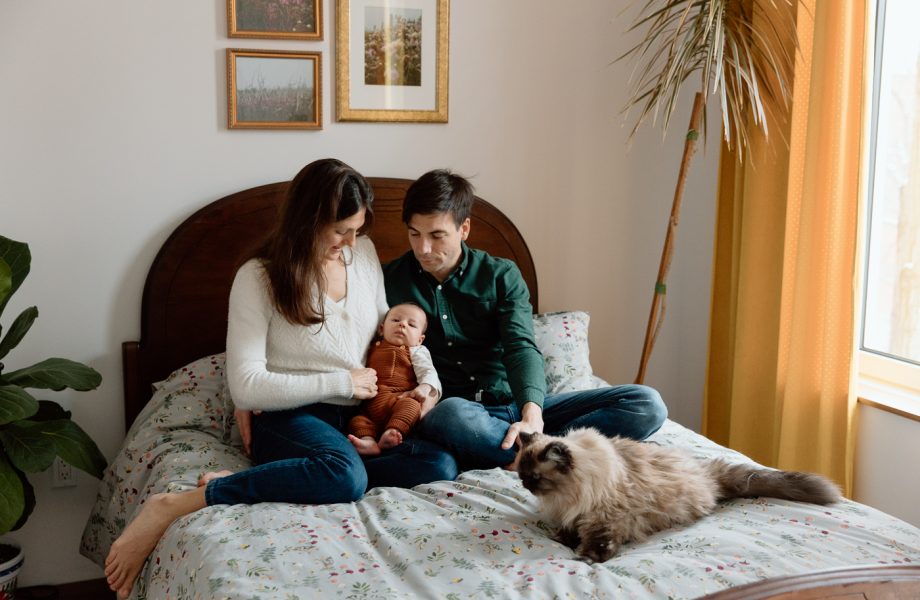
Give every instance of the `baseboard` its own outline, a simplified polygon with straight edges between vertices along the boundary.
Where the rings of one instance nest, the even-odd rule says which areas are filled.
[[[104,578],[56,585],[42,585],[16,589],[16,600],[115,600],[116,596],[114,592],[110,590]]]

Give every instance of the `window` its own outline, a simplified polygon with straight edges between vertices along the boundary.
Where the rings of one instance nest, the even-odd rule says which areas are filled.
[[[915,399],[920,391],[920,39],[916,27],[920,20],[920,3],[915,0],[879,0],[877,15],[868,184],[869,199],[865,283],[861,337],[860,370],[862,374],[913,389]]]

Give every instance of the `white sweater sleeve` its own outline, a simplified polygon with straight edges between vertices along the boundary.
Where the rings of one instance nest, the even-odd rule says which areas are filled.
[[[425,346],[419,345],[410,348],[410,354],[414,372],[419,385],[426,383],[432,386],[437,393],[437,398],[440,399],[442,392],[442,386],[433,364],[429,350]]]
[[[267,367],[267,336],[273,312],[269,289],[262,268],[253,260],[242,266],[235,277],[230,293],[226,361],[226,372],[230,394],[237,408],[253,410],[284,410],[323,401],[342,403],[353,396],[352,380],[349,371],[288,373],[271,372]]]

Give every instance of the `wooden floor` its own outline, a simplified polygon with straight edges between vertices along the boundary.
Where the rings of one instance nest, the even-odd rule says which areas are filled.
[[[16,600],[115,600],[115,593],[109,590],[104,579],[98,579],[52,586],[35,586],[16,589]]]

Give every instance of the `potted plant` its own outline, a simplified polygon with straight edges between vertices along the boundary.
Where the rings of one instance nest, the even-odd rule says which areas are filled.
[[[626,110],[637,108],[639,112],[632,134],[646,121],[659,119],[663,129],[667,129],[686,85],[694,86],[697,90],[686,137],[651,306],[636,383],[643,383],[648,361],[664,317],[667,276],[670,268],[687,170],[701,132],[705,138],[705,114],[709,93],[717,94],[721,104],[722,135],[728,147],[742,160],[751,135],[758,129],[768,136],[768,124],[786,119],[790,103],[795,51],[798,47],[795,13],[798,0],[642,0],[639,14],[629,30],[645,30],[642,40],[618,59],[631,58],[637,63]]]
[[[19,528],[26,522],[35,505],[34,490],[25,474],[48,470],[56,457],[98,478],[102,477],[106,461],[96,444],[71,418],[71,414],[54,401],[36,399],[27,389],[52,390],[57,391],[67,388],[79,391],[95,389],[101,382],[101,374],[86,365],[62,358],[49,358],[31,366],[7,371],[3,362],[24,337],[38,316],[38,309],[33,306],[22,311],[5,332],[0,326],[0,535]],[[0,317],[10,298],[20,286],[30,270],[31,256],[26,244],[0,236]],[[2,546],[10,544],[0,544],[0,566],[6,572],[16,566],[18,556],[2,557]],[[0,582],[0,595],[8,588],[6,583]],[[15,584],[15,572],[11,580]]]

